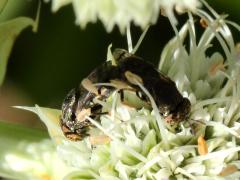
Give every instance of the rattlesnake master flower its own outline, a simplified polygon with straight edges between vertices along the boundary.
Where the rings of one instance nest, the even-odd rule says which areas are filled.
[[[237,59],[237,53],[230,30],[226,23],[235,24],[226,20],[211,9],[212,16],[201,10],[197,11],[198,15],[206,21],[207,26],[202,27],[204,31],[200,39],[196,37],[193,15],[189,14],[189,19],[176,35],[165,47],[162,53],[159,68],[163,73],[171,77],[175,82],[180,92],[191,100],[192,108],[190,120],[180,123],[177,131],[167,128],[153,101],[152,110],[144,107],[139,110],[125,105],[121,102],[118,92],[114,93],[106,102],[98,101],[105,111],[111,112],[110,115],[102,115],[98,121],[88,118],[95,126],[90,132],[91,136],[86,138],[82,141],[76,142],[67,140],[61,131],[58,120],[61,113],[60,111],[37,107],[31,108],[24,107],[38,114],[48,128],[51,137],[56,145],[56,151],[61,159],[65,162],[68,167],[76,169],[66,174],[65,179],[110,179],[122,180],[135,179],[200,179],[238,179],[240,175],[239,145],[240,131],[240,107],[239,103],[240,85],[240,65]],[[222,47],[222,51],[216,51],[211,54],[205,52],[212,47],[211,42],[216,38]],[[137,97],[129,95],[134,103]],[[186,46],[186,36],[191,42]],[[145,91],[145,87],[140,87]]]
[[[195,11],[200,5],[199,0],[143,0],[139,1],[133,0],[80,0],[52,0],[52,10],[56,11],[63,6],[68,4],[72,4],[73,6],[76,17],[76,23],[83,28],[89,23],[95,23],[98,19],[103,23],[107,31],[109,32],[113,29],[114,25],[118,26],[121,32],[124,32],[127,26],[132,22],[142,28],[146,28],[150,24],[155,24],[160,14],[160,10],[170,18],[176,23],[176,20],[174,14],[174,9],[180,13],[187,11]]]
[[[152,108],[142,108],[139,110],[121,103],[118,92],[114,93],[106,102],[98,101],[105,111],[111,112],[110,115],[101,115],[99,122],[87,117],[96,126],[90,131],[91,136],[86,138],[82,141],[74,142],[65,138],[58,123],[62,111],[37,107],[21,107],[27,110],[35,112],[46,125],[55,146],[54,151],[65,162],[65,166],[73,170],[67,171],[62,179],[105,179],[109,180],[150,179],[240,179],[239,143],[240,133],[240,105],[239,101],[240,89],[240,66],[237,58],[238,53],[229,28],[227,22],[239,29],[238,25],[226,20],[224,16],[219,16],[213,9],[209,8],[211,14],[199,9],[195,12],[205,23],[201,37],[196,37],[194,16],[189,12],[189,19],[179,32],[173,25],[176,35],[165,47],[161,55],[159,69],[174,80],[180,92],[191,101],[192,107],[190,119],[179,124],[177,131],[167,128],[153,101]],[[218,53],[211,43],[215,38],[222,48]],[[138,98],[129,94],[133,102]],[[46,147],[45,151],[52,151]],[[140,87],[145,91],[147,89]]]

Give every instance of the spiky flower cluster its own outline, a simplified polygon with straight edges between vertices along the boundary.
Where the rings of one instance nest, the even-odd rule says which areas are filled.
[[[228,24],[240,29],[238,25],[227,20],[219,15],[205,3],[211,13],[198,9],[194,12],[204,23],[202,36],[197,38],[193,14],[188,13],[189,19],[179,32],[172,22],[176,35],[165,47],[161,55],[159,70],[173,79],[182,95],[190,99],[192,106],[190,119],[179,124],[178,131],[172,132],[166,127],[153,101],[152,109],[144,108],[139,110],[125,105],[120,101],[118,93],[114,93],[106,102],[99,101],[105,110],[112,112],[108,115],[101,115],[99,122],[87,117],[96,126],[91,132],[91,136],[79,142],[70,141],[64,137],[59,125],[60,110],[41,108],[37,106],[33,108],[26,107],[22,108],[35,112],[47,126],[51,137],[56,146],[56,152],[68,168],[73,168],[70,172],[66,170],[63,179],[107,179],[111,180],[150,179],[235,179],[240,179],[239,139],[240,135],[240,105],[239,101],[240,91],[240,66],[237,60],[238,54]],[[213,47],[211,43],[215,38],[222,48],[220,52],[215,51],[211,54],[207,51]],[[134,102],[136,97],[131,97]],[[145,91],[147,89],[140,87]]]
[[[162,10],[161,13],[166,15],[173,20],[174,24],[177,22],[172,9],[176,9],[177,12],[182,13],[187,11],[195,11],[200,5],[199,0],[143,0],[139,1],[131,0],[123,0],[119,1],[115,0],[90,0],[52,0],[52,10],[55,12],[63,6],[68,4],[72,4],[73,6],[76,17],[76,24],[80,25],[83,29],[88,23],[95,23],[98,19],[102,22],[108,32],[109,32],[113,29],[114,25],[118,26],[121,32],[125,32],[126,27],[132,22],[142,28],[144,28],[150,24],[155,24],[158,18],[160,13],[160,9]],[[44,1],[50,1],[46,0]]]
[[[228,177],[233,179],[240,177],[240,163],[238,154],[240,150],[238,138],[240,137],[239,109],[240,77],[240,67],[236,59],[237,53],[227,22],[237,27],[239,26],[226,20],[211,9],[213,17],[200,10],[196,12],[207,24],[199,41],[197,41],[193,17],[189,12],[189,19],[177,34],[165,47],[162,53],[159,68],[164,73],[171,77],[176,83],[180,92],[191,100],[192,108],[190,120],[179,124],[179,131],[173,133],[167,129],[152,102],[153,110],[145,109],[137,110],[121,103],[118,93],[114,93],[107,102],[100,102],[105,110],[109,111],[111,115],[102,115],[99,122],[89,119],[96,127],[93,131],[91,136],[80,142],[73,142],[64,138],[58,124],[49,126],[52,122],[46,114],[49,110],[36,107],[35,111],[44,120],[50,131],[52,137],[57,145],[57,151],[60,156],[70,167],[74,167],[77,170],[66,175],[66,179],[168,179],[172,177],[179,179],[204,179],[215,178],[219,179]],[[223,55],[218,51],[208,55],[206,51],[210,49],[214,37],[222,47]],[[185,47],[187,35],[190,41]],[[97,142],[100,136],[100,144],[92,142]],[[56,118],[61,114],[58,112]]]

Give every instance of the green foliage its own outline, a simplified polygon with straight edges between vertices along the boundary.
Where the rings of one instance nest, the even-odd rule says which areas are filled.
[[[2,12],[6,5],[8,0],[1,0],[0,3],[0,14]]]
[[[17,36],[22,32],[22,30],[29,26],[32,26],[33,28],[37,25],[36,24],[31,18],[24,17],[20,17],[18,18],[4,22],[0,24],[0,85],[3,83],[4,77],[6,73],[7,62],[12,48]]]
[[[20,140],[24,140],[33,142],[34,141],[38,141],[48,137],[48,136],[47,132],[43,130],[33,129],[28,128],[18,124],[8,123],[1,121],[0,122],[0,141],[3,146],[0,147],[5,147],[4,146],[4,143],[8,143],[8,147],[10,147],[11,141],[14,144]],[[1,150],[0,151],[4,149],[5,148],[1,148]]]

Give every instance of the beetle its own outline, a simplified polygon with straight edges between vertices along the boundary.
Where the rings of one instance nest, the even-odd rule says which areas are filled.
[[[149,92],[153,98],[155,102],[158,107],[160,113],[163,117],[167,123],[173,126],[186,119],[188,119],[190,112],[191,108],[191,104],[189,100],[181,95],[176,86],[175,82],[168,77],[164,75],[155,68],[154,65],[145,60],[140,57],[131,54],[125,50],[121,49],[115,49],[113,55],[117,63],[118,68],[122,77],[120,78],[124,81],[127,81],[132,86],[139,92],[142,90],[133,82],[129,76],[134,76],[134,78],[138,80]],[[144,94],[143,99],[148,98]]]
[[[101,112],[101,105],[93,102],[94,98],[98,97],[100,99],[106,99],[111,93],[115,88],[113,87],[104,88],[100,87],[96,88],[93,84],[99,82],[109,82],[111,78],[119,77],[117,68],[112,65],[110,61],[106,61],[95,69],[83,80],[79,86],[71,90],[67,95],[63,102],[62,107],[62,115],[60,120],[60,124],[63,132],[65,136],[69,139],[74,141],[81,140],[85,137],[89,135],[88,132],[92,125],[84,116],[89,116],[95,119]]]
[[[74,141],[81,140],[87,136],[89,136],[88,131],[93,125],[84,116],[89,116],[96,119],[98,115],[102,114],[102,108],[100,104],[94,102],[94,98],[97,98],[101,100],[106,100],[111,95],[114,90],[119,89],[121,98],[123,101],[123,90],[130,90],[135,91],[137,96],[144,101],[149,102],[148,98],[137,84],[135,81],[142,84],[149,92],[153,98],[158,108],[160,113],[168,124],[172,126],[188,118],[191,106],[190,101],[182,96],[179,92],[174,82],[168,77],[159,72],[152,64],[133,54],[129,53],[125,50],[121,49],[115,49],[113,55],[117,65],[113,65],[110,60],[105,62],[93,70],[81,83],[79,87],[74,89],[69,92],[64,101],[62,107],[61,127],[64,134],[67,138]],[[110,83],[114,86],[100,86],[96,87],[94,83]]]

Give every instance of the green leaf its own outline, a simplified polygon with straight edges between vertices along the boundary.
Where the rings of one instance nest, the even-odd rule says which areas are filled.
[[[41,5],[41,1],[39,1],[35,20],[32,19],[27,17],[19,17],[5,22],[1,22],[0,25],[0,87],[3,82],[6,73],[7,63],[9,57],[14,43],[18,35],[26,28],[30,26],[32,26],[32,32],[36,32],[38,28],[38,24],[40,15]],[[0,14],[4,9],[8,1],[9,0],[1,0],[0,3]]]
[[[32,19],[24,17],[21,17],[14,19],[0,24],[0,85],[2,84],[6,71],[7,61],[9,57],[10,53],[16,38],[21,32],[22,30],[31,25],[33,26],[34,25],[34,21]]]
[[[45,138],[49,137],[46,131],[25,127],[19,124],[9,123],[1,121],[0,122],[0,144],[5,141],[9,143],[13,141],[17,142],[18,141],[21,139],[23,139],[29,141],[36,141],[41,140]]]
[[[12,48],[17,36],[22,32],[22,30],[29,26],[33,26],[31,27],[35,28],[36,24],[34,20],[30,18],[24,17],[20,17],[1,23],[0,26],[0,85],[3,83],[4,77],[6,73],[6,68],[8,59]]]
[[[61,111],[56,109],[47,108],[39,107],[37,104],[35,107],[17,106],[14,107],[17,108],[25,110],[30,111],[38,115],[40,119],[46,126],[48,130],[49,134],[53,141],[57,144],[59,144],[63,138],[65,138],[62,132],[60,125],[60,119]]]
[[[9,0],[1,0],[0,3],[0,15],[1,13],[5,7],[8,1]]]

